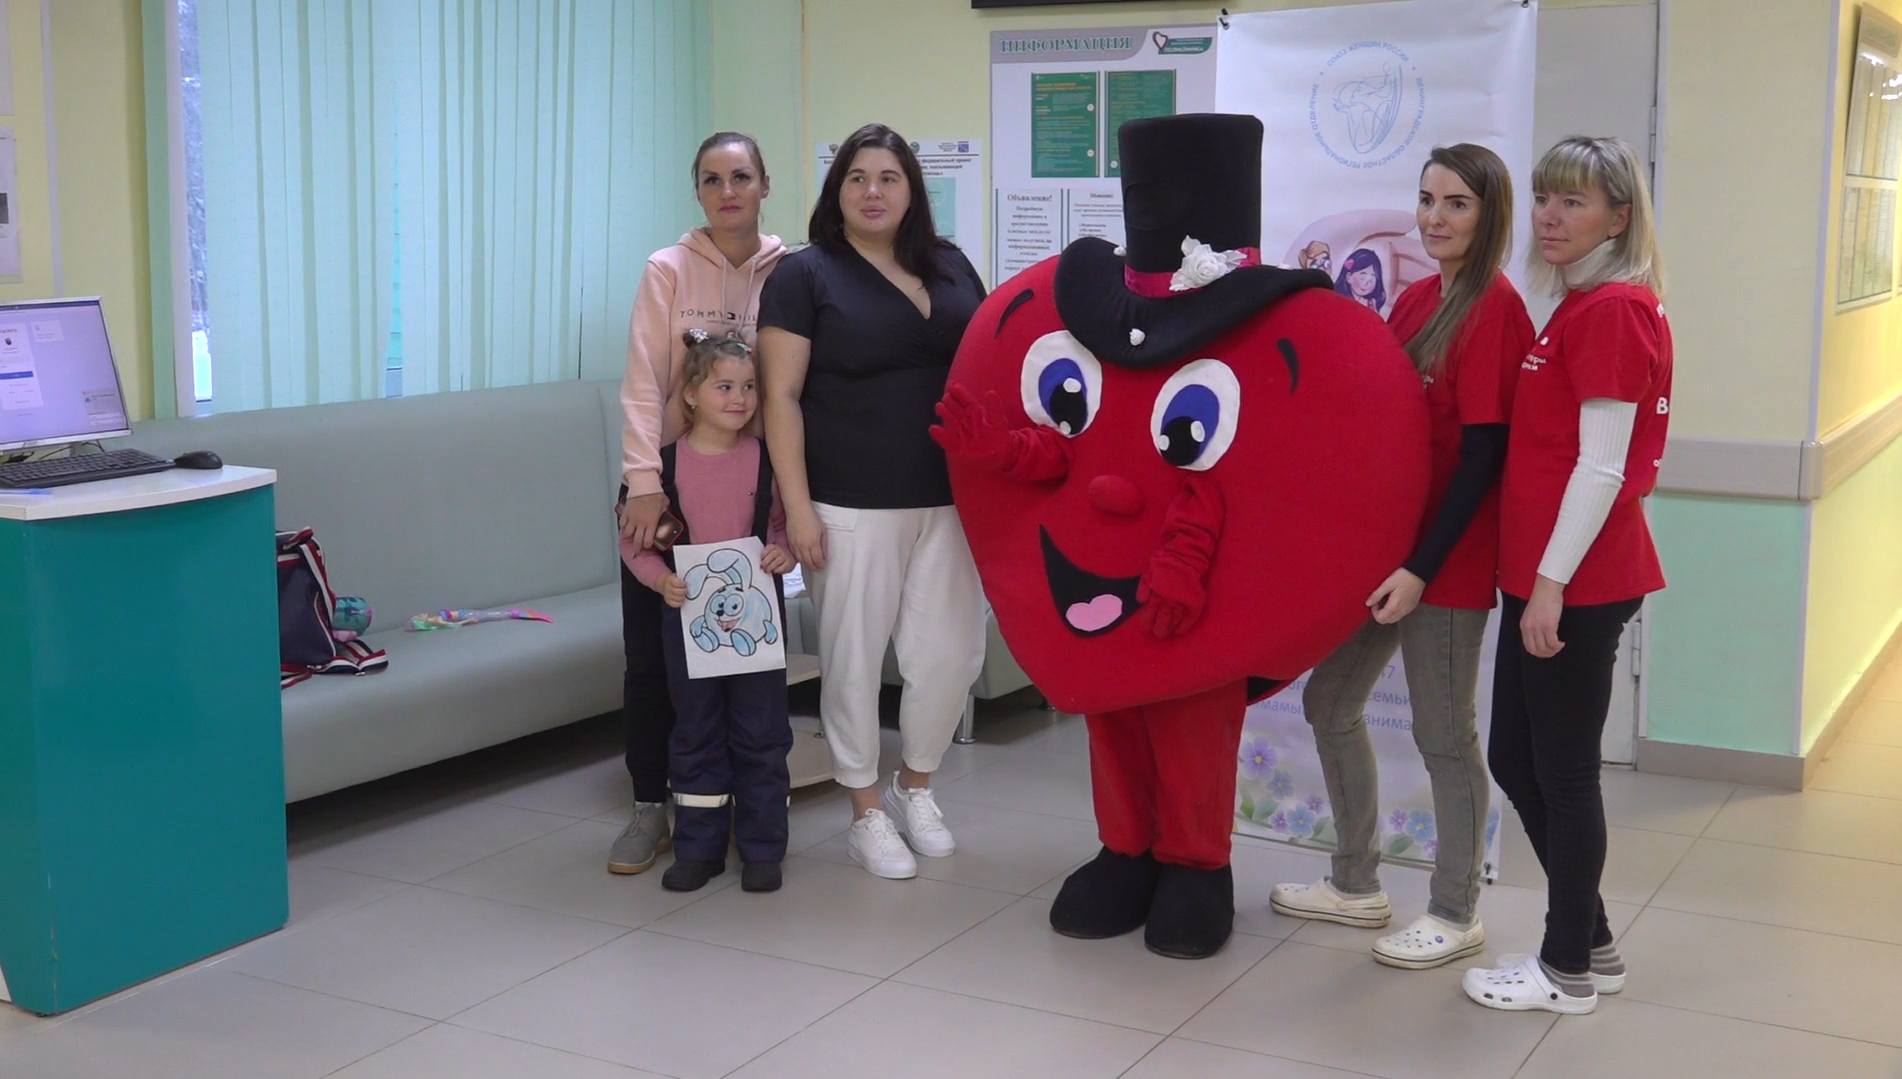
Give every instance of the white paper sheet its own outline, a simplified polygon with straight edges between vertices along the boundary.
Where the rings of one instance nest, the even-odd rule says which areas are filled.
[[[0,128],[0,277],[18,277],[22,272],[21,245],[18,228],[19,212],[17,201],[16,166],[16,142],[11,128]]]
[[[784,669],[786,664],[783,622],[771,576],[759,567],[765,546],[755,536],[721,543],[675,546],[673,552],[677,574],[687,583],[688,598],[681,611],[687,670],[691,680]]]

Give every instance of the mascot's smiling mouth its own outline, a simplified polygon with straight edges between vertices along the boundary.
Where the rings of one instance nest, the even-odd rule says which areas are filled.
[[[1106,578],[1080,569],[1059,551],[1046,528],[1040,528],[1041,543],[1049,586],[1059,614],[1067,627],[1080,636],[1091,637],[1107,633],[1128,619],[1139,606],[1137,595],[1140,577]]]

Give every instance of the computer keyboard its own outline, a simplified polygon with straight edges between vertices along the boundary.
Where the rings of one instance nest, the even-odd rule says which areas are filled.
[[[0,489],[39,488],[61,486],[92,481],[160,472],[175,468],[173,462],[135,449],[124,449],[95,454],[62,457],[37,461],[0,464]]]

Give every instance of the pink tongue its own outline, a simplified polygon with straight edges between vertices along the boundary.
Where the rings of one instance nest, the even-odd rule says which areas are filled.
[[[1084,632],[1095,632],[1113,624],[1123,613],[1123,601],[1117,596],[1104,594],[1087,603],[1072,604],[1065,613],[1066,621],[1077,630]]]

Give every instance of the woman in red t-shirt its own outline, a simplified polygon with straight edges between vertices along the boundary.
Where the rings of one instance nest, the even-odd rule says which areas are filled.
[[[1530,261],[1533,279],[1563,299],[1526,357],[1519,376],[1501,500],[1500,586],[1505,596],[1497,656],[1489,752],[1493,775],[1516,809],[1549,880],[1547,927],[1540,955],[1514,957],[1496,970],[1468,970],[1464,984],[1469,997],[1488,1007],[1579,1014],[1594,1010],[1598,994],[1620,991],[1626,977],[1598,893],[1608,839],[1599,782],[1601,736],[1609,705],[1617,647],[1625,624],[1647,595],[1665,584],[1640,501],[1653,490],[1665,444],[1672,375],[1672,342],[1662,303],[1663,275],[1643,167],[1627,145],[1616,139],[1572,138],[1549,150],[1533,174],[1537,255]]]
[[[1398,647],[1404,658],[1413,716],[1412,732],[1430,775],[1434,802],[1434,871],[1428,910],[1402,932],[1379,938],[1372,949],[1378,962],[1413,970],[1435,967],[1482,951],[1485,940],[1477,909],[1490,790],[1474,718],[1482,639],[1495,596],[1498,537],[1497,486],[1507,449],[1507,426],[1517,373],[1534,335],[1523,301],[1499,269],[1511,249],[1512,194],[1509,173],[1496,153],[1464,144],[1435,150],[1422,172],[1417,215],[1420,236],[1441,272],[1410,286],[1396,302],[1389,324],[1419,368],[1431,410],[1432,497],[1413,554],[1370,598],[1371,621],[1311,673],[1302,699],[1317,747],[1339,837],[1330,877],[1314,885],[1278,885],[1272,893],[1272,908],[1285,915],[1366,927],[1386,926],[1393,914],[1380,882],[1376,762],[1363,714],[1367,698]]]

